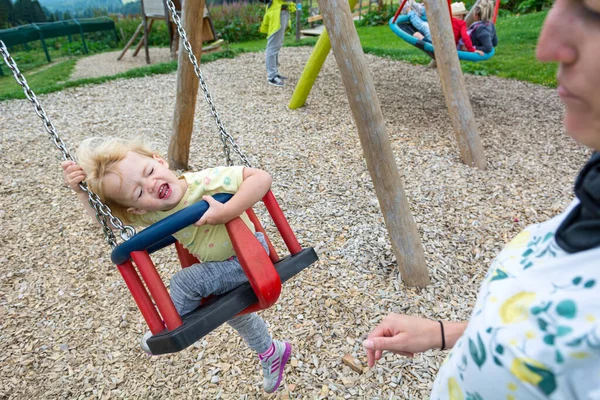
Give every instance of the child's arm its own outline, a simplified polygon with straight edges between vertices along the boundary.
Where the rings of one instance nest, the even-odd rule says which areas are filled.
[[[271,176],[265,171],[253,168],[245,167],[243,170],[243,181],[239,188],[232,198],[226,203],[220,203],[210,196],[203,196],[203,199],[209,203],[209,210],[205,213],[201,219],[194,223],[195,226],[201,226],[205,224],[212,225],[217,225],[226,223],[240,215],[257,202],[268,192],[271,186],[272,180]]]
[[[82,203],[87,214],[96,222],[96,213],[92,206],[89,203],[88,199],[89,197],[87,193],[80,188],[79,184],[85,179],[86,175],[82,168],[78,164],[73,161],[67,161],[62,161],[61,165],[63,169],[63,174],[66,182],[76,193],[80,202]]]

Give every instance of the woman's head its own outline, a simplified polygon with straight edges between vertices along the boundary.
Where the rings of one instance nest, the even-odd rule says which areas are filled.
[[[129,141],[118,138],[90,138],[83,141],[80,145],[77,151],[77,162],[82,167],[86,174],[86,183],[93,192],[98,195],[101,200],[110,207],[114,215],[130,223],[127,213],[127,207],[106,196],[105,178],[111,174],[121,175],[118,165],[127,155],[129,151],[148,157],[153,157],[156,153],[147,148],[143,141],[140,139]]]
[[[492,19],[494,14],[495,2],[494,0],[479,0],[473,8],[473,15],[475,20],[488,21]]]
[[[564,121],[565,127],[569,135],[579,142],[595,150],[600,150],[600,0],[556,0],[552,8],[547,15],[537,46],[537,58],[544,62],[559,62],[559,67],[557,77],[558,93],[566,107]]]

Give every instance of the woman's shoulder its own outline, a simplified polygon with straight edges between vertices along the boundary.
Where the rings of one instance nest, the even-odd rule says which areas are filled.
[[[474,30],[478,30],[482,29],[489,30],[495,29],[494,23],[493,22],[488,20],[489,21],[477,21],[472,24],[471,24],[469,28]]]

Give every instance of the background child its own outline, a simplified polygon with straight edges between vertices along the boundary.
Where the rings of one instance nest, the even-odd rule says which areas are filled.
[[[495,26],[491,20],[493,17],[495,4],[493,0],[480,0],[473,8],[473,15],[475,22],[468,29],[468,33],[475,49],[487,53],[491,52],[498,43]]]
[[[467,28],[466,23],[464,19],[467,13],[466,9],[463,2],[451,3],[452,17],[451,19],[455,42],[459,50],[463,45],[467,52],[476,52],[483,57],[484,52],[480,50],[475,49],[467,32]]]
[[[79,165],[71,160],[61,163],[66,181],[77,194],[89,215],[95,219],[95,213],[79,185],[84,179],[91,190],[110,207],[114,214],[127,223],[140,226],[148,226],[200,200],[206,200],[210,207],[200,220],[174,235],[180,243],[203,262],[178,271],[171,279],[170,294],[174,304],[180,315],[188,313],[198,307],[202,298],[227,292],[244,283],[247,279],[233,250],[224,224],[239,215],[253,233],[254,228],[245,212],[266,194],[271,184],[271,176],[262,170],[245,167],[220,167],[176,176],[174,172],[168,169],[168,163],[139,142],[110,138],[92,138],[83,142],[78,150]],[[271,339],[264,320],[255,313],[234,318],[228,322],[244,339],[251,349],[257,352],[263,371],[265,392],[272,393],[280,386],[286,362],[291,354],[291,344]],[[225,205],[209,196],[219,192],[235,194]],[[142,347],[149,353],[146,341],[152,334],[148,331],[142,339]],[[264,236],[258,232],[256,236],[268,253],[268,249]]]
[[[284,81],[287,77],[280,75],[278,71],[279,64],[278,59],[279,53],[284,41],[285,33],[290,23],[290,13],[295,12],[296,8],[295,2],[290,2],[283,0],[271,0],[266,7],[266,11],[259,29],[261,32],[267,34],[267,44],[265,54],[266,60],[267,82],[272,85],[282,87],[286,84]]]
[[[410,19],[410,24],[419,32],[412,35],[421,40],[425,40],[431,43],[432,40],[429,25],[426,18],[426,13],[424,5],[413,0],[407,0],[401,12],[402,14],[407,15]]]

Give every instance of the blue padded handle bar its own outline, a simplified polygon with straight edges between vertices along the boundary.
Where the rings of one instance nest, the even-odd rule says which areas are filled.
[[[119,245],[112,251],[111,258],[112,262],[116,265],[120,265],[130,259],[130,252],[145,250],[157,243],[162,241],[177,232],[194,223],[200,219],[208,209],[210,205],[205,201],[200,201],[185,208],[150,226]],[[232,194],[222,193],[211,196],[216,200],[224,204],[234,196]]]

